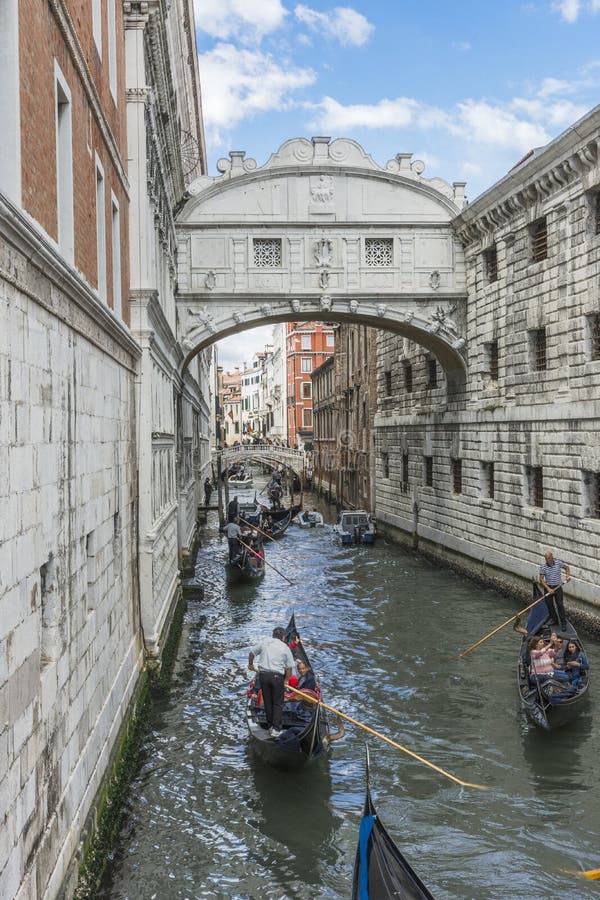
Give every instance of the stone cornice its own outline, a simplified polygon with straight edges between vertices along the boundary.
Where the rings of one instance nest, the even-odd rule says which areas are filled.
[[[129,197],[129,183],[120,152],[105,115],[96,87],[88,66],[69,12],[66,5],[65,0],[48,0],[70,54],[74,66],[79,76],[82,87],[106,146],[108,152],[126,195]]]
[[[596,106],[590,113],[537,153],[486,191],[456,217],[453,223],[460,239],[464,246],[489,239],[497,229],[506,227],[518,217],[537,209],[549,199],[580,179],[588,172],[597,167],[600,161],[600,106]]]
[[[141,354],[141,349],[127,328],[98,298],[96,293],[77,271],[64,260],[59,250],[47,236],[39,230],[39,226],[0,193],[0,236],[26,259],[28,264],[37,270],[34,290],[31,285],[31,279],[24,278],[18,263],[8,271],[0,270],[0,279],[12,285],[103,351],[115,358],[123,367],[134,370],[135,363]],[[60,297],[51,290],[44,290],[44,282],[49,282],[72,301],[70,308],[60,301]]]

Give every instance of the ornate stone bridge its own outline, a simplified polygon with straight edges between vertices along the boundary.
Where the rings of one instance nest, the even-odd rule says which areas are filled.
[[[199,178],[189,187],[190,198],[178,216],[178,328],[188,362],[203,347],[230,334],[270,323],[301,320],[352,321],[397,332],[431,350],[445,369],[451,391],[463,387],[466,368],[466,289],[463,251],[450,223],[464,206],[464,184],[423,178],[424,163],[412,160],[412,154],[399,154],[382,169],[355,141],[318,137],[286,141],[262,168],[240,151],[217,163],[221,176]]]
[[[219,451],[213,451],[213,461],[220,457],[223,471],[234,463],[242,462],[245,464],[253,461],[266,464],[276,468],[280,465],[291,470],[299,477],[308,474],[307,465],[307,454],[302,450],[280,447],[264,443],[260,444],[239,445],[225,448]]]

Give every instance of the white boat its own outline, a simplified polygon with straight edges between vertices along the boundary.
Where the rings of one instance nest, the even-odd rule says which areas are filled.
[[[240,477],[234,475],[228,478],[228,482],[229,486],[245,488],[253,486],[253,476],[250,474]]]
[[[355,543],[371,544],[374,543],[376,534],[375,529],[375,525],[369,513],[364,510],[342,510],[338,515],[337,522],[334,528],[343,545],[349,545]]]
[[[304,510],[297,515],[294,521],[301,527],[306,528],[319,527],[324,525],[324,520],[322,514],[315,510]]]

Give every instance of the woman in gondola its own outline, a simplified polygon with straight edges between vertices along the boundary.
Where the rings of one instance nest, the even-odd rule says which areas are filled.
[[[581,678],[585,677],[589,667],[586,655],[582,649],[575,640],[570,640],[567,645],[567,648],[564,655],[564,662],[565,672],[574,683],[578,683]]]

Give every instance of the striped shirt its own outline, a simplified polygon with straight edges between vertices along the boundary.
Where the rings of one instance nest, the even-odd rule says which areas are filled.
[[[566,568],[566,564],[560,560],[555,559],[551,565],[545,562],[540,567],[539,572],[544,578],[548,587],[554,587],[561,584],[561,571]]]

